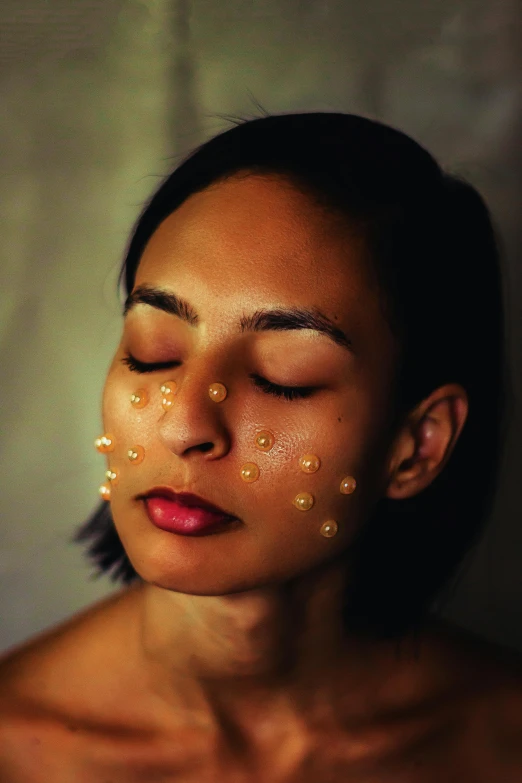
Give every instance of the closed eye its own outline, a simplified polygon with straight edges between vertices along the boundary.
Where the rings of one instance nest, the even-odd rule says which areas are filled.
[[[122,363],[128,365],[131,371],[143,374],[144,373],[152,373],[161,370],[170,369],[180,364],[177,362],[146,363],[140,361],[131,355],[129,354],[121,359]]]
[[[253,379],[254,385],[260,388],[265,392],[273,395],[277,397],[283,397],[287,400],[309,397],[315,389],[312,387],[294,387],[277,385],[270,382],[257,374],[252,373],[248,376]]]
[[[287,400],[291,400],[309,397],[314,391],[314,387],[296,387],[277,385],[252,372],[249,376],[253,381],[255,386],[268,394]],[[181,364],[179,362],[145,363],[128,354],[120,360],[122,363],[128,366],[131,371],[142,374],[147,373],[151,373],[162,370],[170,369]]]

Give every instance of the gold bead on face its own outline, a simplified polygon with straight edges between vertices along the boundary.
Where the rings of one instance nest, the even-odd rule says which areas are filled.
[[[169,395],[165,395],[162,397],[162,401],[161,403],[164,410],[169,410],[172,405],[174,401],[174,395],[170,394]]]
[[[132,406],[138,409],[144,408],[149,402],[149,397],[148,392],[144,389],[139,389],[131,395],[130,399]]]
[[[215,382],[209,386],[208,391],[210,398],[217,402],[221,402],[226,398],[227,394],[227,390],[225,386],[219,382]]]
[[[128,458],[131,463],[132,464],[136,465],[140,464],[143,460],[145,455],[145,449],[140,445],[136,445],[127,451]]]
[[[111,496],[111,488],[109,484],[105,483],[99,487],[99,493],[103,500],[109,501]]]
[[[321,463],[319,458],[315,454],[308,453],[300,457],[299,461],[299,465],[302,471],[306,473],[312,473],[316,472],[319,468]]]
[[[343,494],[352,494],[356,487],[356,481],[353,477],[349,476],[343,479],[340,485],[340,492]]]
[[[328,520],[321,526],[320,531],[321,535],[327,538],[332,537],[338,532],[338,523],[334,520]]]
[[[245,482],[250,483],[257,480],[260,474],[259,467],[255,463],[249,462],[244,465],[241,469],[241,477]]]
[[[302,511],[306,511],[310,509],[314,504],[314,499],[313,495],[307,492],[302,492],[295,497],[293,501],[293,505],[298,509]]]
[[[107,433],[101,436],[95,440],[94,444],[97,451],[101,453],[106,453],[114,451],[114,439],[112,435]]]
[[[107,481],[109,481],[111,485],[111,486],[115,486],[118,482],[119,477],[119,473],[118,472],[111,469],[108,469],[105,474]]]
[[[175,381],[168,380],[162,383],[160,387],[160,391],[162,395],[174,394],[176,393],[177,385]]]
[[[272,447],[274,443],[274,436],[268,431],[263,430],[257,433],[255,437],[255,446],[260,450],[264,452],[268,452]]]
[[[160,387],[160,391],[162,395],[162,406],[164,410],[168,410],[172,406],[177,389],[177,385],[175,381],[165,381]]]

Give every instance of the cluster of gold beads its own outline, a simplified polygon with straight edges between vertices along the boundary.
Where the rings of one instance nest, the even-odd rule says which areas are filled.
[[[177,389],[177,385],[175,381],[166,381],[160,386],[160,390],[162,397],[161,403],[164,410],[168,410],[172,405],[174,401],[174,397]]]
[[[298,463],[301,470],[308,474],[315,473],[321,466],[320,458],[312,453],[306,453],[299,458]],[[266,452],[270,450],[275,442],[273,434],[265,429],[256,434],[254,442],[256,447],[260,450]],[[314,496],[308,492],[300,492],[294,498],[292,502],[295,508],[301,511],[308,511],[314,506],[315,500]],[[252,462],[248,462],[242,466],[240,473],[242,479],[248,483],[254,482],[259,478],[260,472],[258,465]],[[338,523],[334,520],[327,520],[320,528],[321,535],[327,538],[335,536],[338,531]],[[352,476],[347,476],[340,482],[340,493],[345,494],[350,494],[355,490],[356,482]]]
[[[160,385],[161,401],[162,406],[166,411],[172,406],[177,387],[176,381],[167,380]],[[140,388],[131,395],[130,401],[133,406],[138,409],[144,408],[149,403],[150,399],[147,390]]]
[[[177,388],[176,381],[169,380],[162,383],[160,387],[162,408],[167,411],[172,406]],[[298,463],[300,468],[304,473],[311,474],[316,472],[321,466],[321,462],[317,454],[307,453],[300,457]],[[259,451],[266,452],[271,450],[275,441],[273,434],[266,429],[255,433],[254,445]],[[308,492],[299,492],[292,501],[295,508],[301,511],[308,511],[314,506],[315,500],[314,496]],[[255,482],[259,478],[260,472],[259,466],[253,462],[247,462],[242,466],[240,473],[241,479],[247,483]],[[116,485],[118,478],[118,472],[108,469],[105,474],[107,481],[99,488],[101,497],[109,501],[111,493],[111,485]],[[149,395],[146,389],[140,388],[133,393],[130,398],[131,405],[137,409],[143,409],[150,401]],[[214,382],[208,388],[209,397],[215,402],[222,402],[227,396],[227,389],[222,383]],[[107,453],[114,450],[114,437],[109,434],[104,434],[95,440],[95,448],[102,453]],[[126,451],[130,464],[139,465],[145,457],[145,449],[140,445],[136,445]],[[327,520],[320,528],[321,535],[327,538],[332,537],[338,532],[338,523],[334,520]],[[339,489],[342,494],[352,494],[356,487],[356,482],[353,476],[347,476],[341,480]]]
[[[167,410],[172,406],[177,389],[177,382],[169,380],[162,383],[160,387],[162,407]],[[141,388],[132,393],[130,400],[132,406],[138,409],[144,408],[148,404],[150,400],[147,390]],[[227,390],[223,383],[216,382],[211,384],[208,388],[209,397],[216,402],[222,402],[227,396]]]
[[[117,484],[119,477],[118,472],[111,469],[109,469],[105,472],[106,482],[99,487],[99,493],[103,499],[109,501],[111,497],[111,487]]]
[[[167,380],[160,385],[161,403],[164,410],[168,410],[172,406],[177,388],[176,382],[172,380]],[[148,405],[150,398],[148,391],[143,388],[139,388],[130,395],[130,402],[133,407],[139,410]],[[118,473],[112,470],[106,470],[106,482],[100,486],[99,493],[103,499],[110,500],[111,494],[111,487],[117,483]],[[95,439],[95,448],[101,453],[108,453],[114,451],[114,437],[110,434],[106,433]],[[222,383],[214,383],[209,386],[208,391],[210,398],[216,402],[220,402],[227,397],[227,389]],[[126,452],[129,462],[133,465],[140,465],[145,456],[145,448],[140,445],[135,445]],[[243,476],[245,481],[255,481],[259,475],[259,470],[255,464],[251,463],[244,466]]]
[[[299,458],[299,465],[302,471],[306,473],[313,473],[317,471],[321,464],[319,457],[308,452]],[[293,504],[298,510],[303,511],[309,510],[314,506],[315,498],[311,493],[303,492],[294,497]],[[335,536],[338,531],[338,523],[334,520],[328,520],[320,527],[320,534],[324,537],[329,538]],[[350,494],[356,489],[356,482],[353,476],[347,476],[341,481],[339,489],[342,494]]]
[[[299,466],[302,471],[309,474],[316,472],[319,468],[321,463],[319,458],[317,455],[310,453],[306,453],[299,458]],[[311,509],[315,502],[314,496],[308,492],[304,492],[297,494],[293,501],[293,505],[300,511],[306,511]]]

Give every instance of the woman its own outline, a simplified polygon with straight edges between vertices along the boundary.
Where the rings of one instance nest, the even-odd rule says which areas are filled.
[[[77,534],[101,570],[122,581],[124,589],[3,656],[2,781],[361,781],[522,780],[520,658],[442,620],[437,614],[455,584],[456,572],[479,535],[492,505],[504,430],[505,358],[500,260],[488,209],[473,187],[443,172],[430,154],[407,136],[380,123],[352,115],[315,113],[268,116],[240,123],[200,147],[165,180],[137,222],[122,271],[126,294],[123,331],[103,392],[104,432],[95,443],[107,460],[102,505]]]

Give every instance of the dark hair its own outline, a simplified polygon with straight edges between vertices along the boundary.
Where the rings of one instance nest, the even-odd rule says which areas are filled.
[[[137,220],[121,272],[127,294],[131,291],[142,252],[157,226],[192,194],[239,172],[282,175],[326,209],[362,231],[369,257],[378,276],[387,318],[402,347],[397,378],[395,426],[399,426],[406,412],[444,383],[461,383],[469,397],[469,415],[448,464],[426,490],[405,500],[380,499],[369,519],[360,527],[346,555],[352,576],[345,602],[345,620],[350,630],[379,638],[399,638],[419,628],[434,607],[439,610],[456,585],[457,568],[477,542],[492,509],[504,441],[508,389],[501,262],[496,233],[484,201],[470,183],[444,172],[424,148],[401,132],[379,122],[354,115],[339,113],[296,113],[234,121],[234,126],[198,147],[163,182]],[[104,501],[75,534],[73,542],[89,541],[88,555],[98,568],[97,576],[112,571],[111,578],[128,584],[138,577],[128,558],[114,526],[109,505]]]

